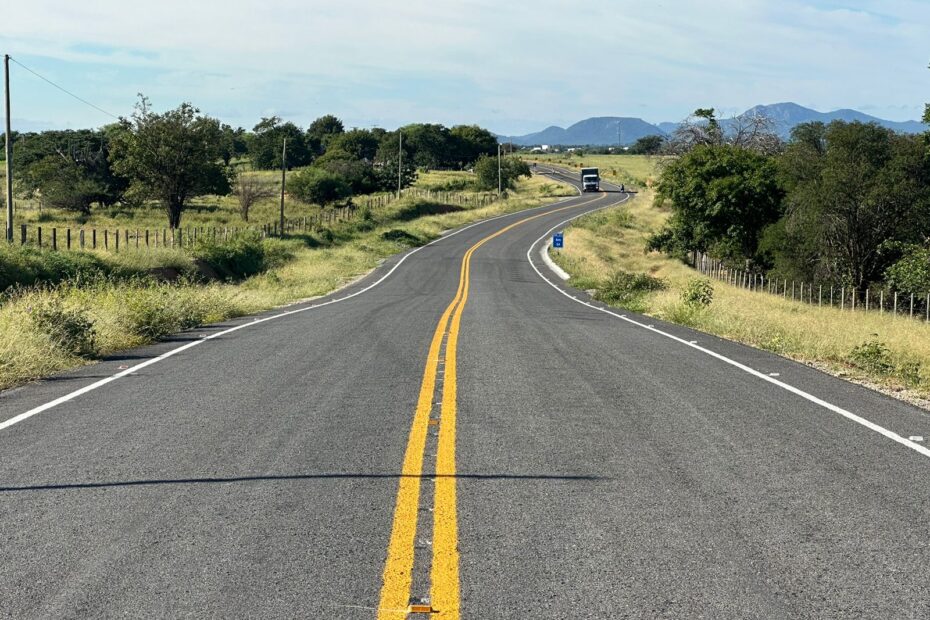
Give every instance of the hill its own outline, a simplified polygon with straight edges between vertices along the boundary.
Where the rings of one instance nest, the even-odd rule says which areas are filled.
[[[619,141],[624,145],[630,145],[640,138],[649,135],[671,135],[680,123],[667,122],[651,124],[639,118],[621,117],[594,117],[575,123],[566,129],[556,126],[551,126],[541,131],[521,136],[501,136],[501,139],[523,146],[547,144],[552,145],[586,145],[609,146],[618,144],[618,125],[620,132]],[[777,133],[783,138],[788,138],[792,129],[800,123],[819,121],[827,123],[835,120],[868,122],[872,122],[900,133],[922,133],[929,128],[918,121],[895,122],[883,119],[852,109],[843,109],[830,112],[821,112],[790,102],[754,106],[739,116],[762,115],[771,118],[774,122]],[[726,127],[733,120],[724,119],[720,122]]]

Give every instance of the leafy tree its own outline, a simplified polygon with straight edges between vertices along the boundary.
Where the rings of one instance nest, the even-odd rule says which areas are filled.
[[[404,136],[404,142],[408,144],[413,153],[413,162],[418,168],[426,170],[449,167],[453,166],[454,158],[450,148],[451,141],[449,129],[439,124],[412,124],[402,128]]]
[[[373,164],[371,161],[356,158],[343,151],[331,148],[328,152],[317,160],[312,167],[316,169],[323,170],[339,177],[346,181],[350,187],[353,195],[373,192],[377,190],[379,185]]]
[[[398,132],[386,132],[382,135],[373,165],[377,188],[382,191],[396,191],[398,183],[398,169],[399,141]],[[401,161],[401,188],[411,187],[417,180],[417,171],[413,161],[413,152],[409,144],[405,142],[403,146],[403,151]]]
[[[22,134],[14,146],[15,175],[19,192],[28,195],[38,194],[47,205],[88,212],[92,203],[110,205],[119,201],[128,187],[128,182],[113,172],[108,158],[111,128],[99,130],[72,130]],[[68,192],[73,190],[74,195],[69,197]],[[56,171],[56,165],[63,169]]]
[[[345,131],[342,121],[333,115],[328,114],[314,120],[309,127],[307,131],[307,137],[313,145],[317,154],[323,154],[329,147],[329,143],[336,137]]]
[[[498,143],[497,138],[489,131],[476,125],[457,125],[450,130],[449,136],[457,168],[464,168],[472,166],[481,155],[491,156],[496,154]]]
[[[501,188],[506,189],[513,189],[519,177],[531,177],[531,171],[528,164],[520,158],[514,157],[506,157],[501,160],[500,171]],[[498,186],[498,157],[480,156],[474,168],[477,178],[478,188],[484,190],[496,190]]]
[[[890,242],[919,243],[930,233],[930,169],[924,146],[917,137],[899,135],[878,125],[836,121],[825,127],[810,126],[798,133],[778,162],[787,192],[785,221],[778,242],[768,244],[777,269],[798,273],[810,279],[824,279],[859,287],[880,280],[893,257],[881,250]],[[801,255],[795,252],[799,247],[806,250]]]
[[[229,124],[222,124],[221,129],[223,140],[222,157],[224,164],[228,166],[233,158],[241,157],[247,154],[248,148],[246,134],[245,130],[241,127],[234,129]]]
[[[665,138],[658,135],[650,135],[639,138],[630,149],[630,153],[644,155],[653,155],[660,152],[665,142]]]
[[[309,203],[325,205],[348,198],[352,195],[350,184],[343,178],[337,174],[316,168],[306,168],[291,176],[288,180],[287,186],[288,192],[300,200]]]
[[[378,150],[379,144],[379,139],[371,131],[363,129],[357,129],[332,136],[328,143],[327,154],[334,152],[341,153],[357,160],[365,160],[370,161],[374,160]]]
[[[764,227],[776,221],[781,214],[782,191],[778,185],[776,167],[770,158],[729,145],[702,145],[672,162],[664,170],[659,179],[656,200],[658,206],[669,205],[673,213],[665,228],[649,240],[648,249],[659,250],[681,257],[693,250],[712,253],[718,258],[736,261],[755,257],[760,235]]]
[[[259,169],[279,169],[281,165],[282,148],[286,139],[286,167],[290,169],[311,164],[313,154],[308,146],[306,137],[299,127],[290,122],[283,122],[277,115],[268,118],[264,118],[253,128],[253,132],[248,141],[248,152],[254,168]]]
[[[153,111],[147,98],[141,96],[132,117],[120,121],[121,131],[114,134],[110,156],[114,171],[130,180],[132,191],[140,196],[159,200],[165,209],[170,227],[177,228],[189,199],[202,194],[227,194],[230,189],[226,170],[222,164],[222,134],[218,120],[203,115],[189,103],[183,103],[177,108],[158,115]]]

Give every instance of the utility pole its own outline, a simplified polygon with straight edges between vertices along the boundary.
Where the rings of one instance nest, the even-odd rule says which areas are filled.
[[[6,238],[7,242],[13,243],[13,227],[12,158],[11,115],[9,66],[10,56],[4,54],[5,103],[5,110],[6,114],[5,123],[5,155],[6,159],[5,163],[6,179]]]
[[[498,196],[500,196],[502,192],[502,172],[501,157],[502,145],[498,142]]]
[[[398,161],[398,184],[397,197],[399,200],[401,196],[402,184],[402,133],[399,127],[398,129],[399,140]]]
[[[282,237],[284,236],[285,218],[285,194],[286,172],[286,138],[284,138],[282,148],[282,170],[281,168],[282,175],[280,199],[280,233]]]

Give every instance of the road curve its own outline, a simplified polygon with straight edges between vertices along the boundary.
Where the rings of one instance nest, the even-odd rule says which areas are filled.
[[[684,618],[926,617],[929,613],[927,455],[895,439],[930,435],[926,413],[784,359],[676,326],[607,309],[561,283],[539,259],[538,241],[569,218],[626,200],[629,195],[610,190],[483,222],[392,261],[348,289],[308,304],[186,333],[163,343],[0,395],[0,436],[0,615],[12,617],[222,617],[427,618]]]

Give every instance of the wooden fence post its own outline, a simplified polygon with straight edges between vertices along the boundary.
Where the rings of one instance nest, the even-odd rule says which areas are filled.
[[[66,232],[66,249],[70,250],[71,248],[71,229],[67,227]]]
[[[37,230],[37,244],[39,248],[42,248],[42,227],[38,225]]]
[[[92,249],[96,249],[97,245],[97,232],[95,228],[94,227],[91,231],[92,243]]]
[[[52,248],[53,250],[57,250],[57,228],[52,227]]]
[[[26,224],[22,224],[21,227],[21,245],[25,245],[27,240],[27,228]]]

